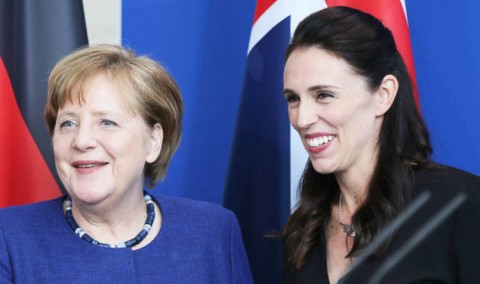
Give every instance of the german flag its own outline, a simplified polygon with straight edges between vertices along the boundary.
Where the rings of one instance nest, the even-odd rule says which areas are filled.
[[[61,195],[61,188],[55,169],[51,140],[43,121],[43,109],[46,103],[48,74],[58,60],[79,47],[88,44],[82,0],[44,0],[40,1],[28,0],[0,0],[0,207],[25,204],[52,198]]]

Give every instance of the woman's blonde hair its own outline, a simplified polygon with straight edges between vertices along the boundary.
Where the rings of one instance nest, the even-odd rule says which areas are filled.
[[[48,83],[48,96],[44,114],[44,118],[51,136],[53,136],[58,112],[66,103],[77,99],[79,103],[85,102],[83,88],[87,81],[100,74],[104,74],[120,90],[129,108],[143,117],[147,124],[152,128],[157,122],[163,127],[163,143],[160,155],[154,163],[146,163],[144,175],[151,187],[157,182],[165,177],[169,163],[179,144],[181,135],[183,110],[182,98],[179,89],[171,75],[160,64],[145,56],[137,56],[134,51],[115,45],[97,45],[79,49],[59,61],[51,72]]]

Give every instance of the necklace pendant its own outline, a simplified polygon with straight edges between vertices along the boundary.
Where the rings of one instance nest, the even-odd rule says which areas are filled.
[[[350,224],[346,224],[340,223],[343,228],[344,233],[348,236],[347,237],[351,238],[355,238],[355,232],[352,225]]]
[[[340,194],[338,208],[338,223],[342,226],[343,230],[347,237],[351,238],[355,238],[355,231],[352,225],[350,224],[345,224],[341,222],[341,212],[342,202],[342,198],[343,196],[341,191]]]

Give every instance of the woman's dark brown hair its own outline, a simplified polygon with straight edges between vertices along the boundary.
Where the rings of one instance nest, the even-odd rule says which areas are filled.
[[[304,19],[298,26],[286,53],[286,59],[296,48],[307,47],[318,47],[343,58],[360,75],[364,77],[372,91],[377,89],[385,76],[390,74],[396,77],[399,83],[398,93],[393,104],[384,116],[378,143],[379,156],[372,176],[369,182],[368,196],[363,204],[352,217],[352,224],[355,229],[356,236],[351,250],[347,256],[355,256],[368,245],[381,228],[393,220],[412,198],[412,190],[414,181],[413,166],[421,167],[430,165],[431,148],[427,129],[414,101],[412,84],[405,65],[397,49],[392,33],[378,20],[370,15],[354,9],[345,7],[332,7],[317,12]],[[317,242],[319,234],[330,219],[332,205],[338,202],[340,190],[334,174],[318,174],[309,160],[299,185],[300,199],[298,206],[289,219],[282,235],[284,243],[287,262],[296,270],[301,268],[310,252]],[[385,246],[376,252],[382,254]]]

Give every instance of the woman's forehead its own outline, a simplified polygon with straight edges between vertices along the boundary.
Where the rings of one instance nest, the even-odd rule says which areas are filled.
[[[101,80],[112,88],[116,99],[126,108],[134,113],[137,113],[139,103],[132,89],[126,80],[122,80],[117,77],[107,73],[98,73],[93,75],[86,77],[73,86],[63,94],[59,107],[60,108],[64,107],[66,104],[70,103],[82,105],[88,103],[86,93],[91,91],[99,86],[99,80]]]

